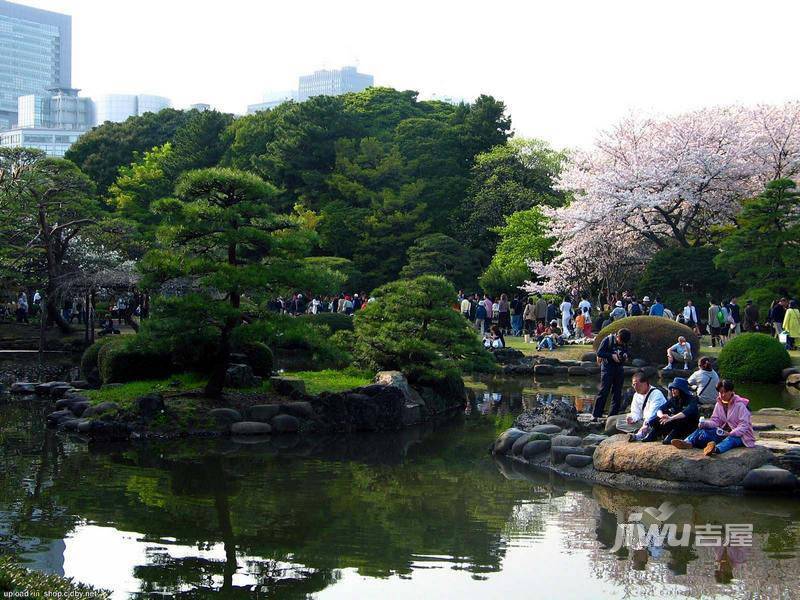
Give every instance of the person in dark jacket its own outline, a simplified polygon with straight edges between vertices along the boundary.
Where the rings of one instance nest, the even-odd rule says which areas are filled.
[[[682,439],[686,437],[697,429],[699,420],[699,411],[698,400],[691,388],[686,378],[676,378],[669,385],[670,396],[666,404],[660,407],[659,411],[648,423],[651,431],[642,441],[654,441],[659,437],[663,436],[663,444],[670,444],[673,439]]]
[[[759,309],[754,305],[752,300],[747,300],[744,312],[744,317],[742,325],[743,330],[747,332],[757,332],[760,330],[759,323]]]
[[[624,366],[628,359],[628,346],[631,336],[631,331],[623,327],[615,334],[608,335],[601,343],[597,352],[598,359],[601,363],[601,387],[594,404],[592,416],[596,419],[601,419],[609,393],[612,392],[612,401],[609,416],[617,415],[621,409],[622,391],[624,379]]]

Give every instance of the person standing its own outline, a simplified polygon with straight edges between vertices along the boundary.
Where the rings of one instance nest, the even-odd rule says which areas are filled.
[[[616,301],[614,309],[610,312],[609,317],[612,322],[626,317],[627,313],[621,300]]]
[[[548,302],[544,298],[540,296],[536,303],[535,310],[535,320],[543,324],[549,322],[548,315]]]
[[[562,317],[562,330],[565,337],[570,337],[572,333],[571,323],[573,314],[572,304],[569,297],[564,297],[564,299],[560,306],[560,309]]]
[[[460,309],[463,316],[468,320],[470,320],[471,303],[469,298],[466,296],[464,296],[460,304]]]
[[[731,325],[729,337],[733,337],[737,334],[741,333],[741,325],[742,319],[739,305],[737,303],[737,298],[732,297],[727,307],[729,312],[729,320]]]
[[[535,332],[534,329],[536,321],[536,308],[531,297],[529,298],[522,315],[524,327],[524,339],[525,343],[531,343],[532,339],[531,339]]]
[[[26,293],[23,290],[19,295],[17,302],[17,323],[29,323],[28,316],[28,302]]]
[[[742,324],[743,330],[746,332],[758,332],[760,328],[759,325],[759,313],[758,308],[754,305],[752,300],[747,300],[744,312],[744,316]]]
[[[800,339],[800,311],[798,308],[798,302],[795,300],[790,300],[789,307],[786,311],[782,325],[784,330],[787,332],[787,339],[786,346],[787,350],[794,350],[798,339]]]
[[[524,304],[518,293],[511,301],[510,306],[512,335],[519,336],[522,334],[523,324],[523,319],[522,315],[524,307]]]
[[[617,415],[621,409],[622,393],[622,388],[624,380],[624,366],[628,359],[628,347],[631,337],[631,332],[627,328],[623,328],[614,334],[608,335],[601,343],[597,352],[598,359],[601,363],[601,386],[593,407],[593,416],[596,421],[602,417],[609,392],[613,395],[609,416]]]
[[[664,306],[659,297],[656,297],[655,302],[650,308],[649,315],[652,316],[664,317]]]
[[[774,334],[777,338],[783,330],[783,322],[788,304],[788,300],[782,297],[779,301],[775,302],[770,311],[770,321],[774,330]]]
[[[511,325],[510,318],[510,305],[507,294],[502,293],[499,302],[497,303],[498,313],[498,326],[500,331],[504,334],[508,333]]]
[[[475,320],[475,326],[477,330],[479,330],[481,335],[484,336],[488,330],[487,327],[487,321],[490,325],[490,320],[487,320],[486,316],[486,310],[485,303],[479,301],[477,304]]]
[[[696,309],[693,304],[692,300],[687,300],[687,303],[682,312],[684,323],[689,327],[695,331],[695,333],[699,335],[699,321]]]
[[[546,316],[545,323],[548,324],[555,320],[556,320],[558,311],[557,308],[552,300],[548,300],[546,307]]]
[[[578,313],[586,312],[591,313],[592,304],[585,295],[581,295],[581,300],[578,305]]]
[[[720,338],[722,329],[726,326],[726,318],[720,306],[713,300],[711,300],[708,312],[708,327],[711,340],[711,346],[715,348],[718,342],[722,346],[722,343]]]

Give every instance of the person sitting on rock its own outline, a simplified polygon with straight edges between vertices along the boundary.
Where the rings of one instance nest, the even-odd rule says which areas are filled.
[[[734,383],[729,380],[722,380],[717,386],[718,393],[712,416],[708,419],[700,421],[697,429],[690,435],[684,439],[673,439],[671,444],[678,449],[702,448],[705,456],[723,453],[733,448],[744,446],[750,448],[755,447],[755,436],[752,427],[749,406],[749,400],[734,393]]]
[[[707,357],[702,357],[699,362],[699,368],[688,379],[689,384],[694,388],[701,404],[705,404],[712,405],[716,400],[716,387],[719,381],[719,376],[713,369],[711,359]]]
[[[669,385],[670,398],[664,405],[660,407],[653,418],[646,423],[649,431],[642,441],[654,441],[659,437],[663,437],[663,444],[670,444],[673,439],[682,439],[697,429],[699,418],[699,408],[697,399],[685,378],[676,378]]]
[[[630,434],[629,441],[641,441],[647,434],[646,425],[656,414],[660,407],[666,404],[667,400],[659,389],[650,385],[649,379],[644,371],[640,370],[635,372],[632,378],[632,386],[635,392],[631,401],[631,410],[624,420],[618,418],[617,425],[617,430],[628,432],[638,432]]]
[[[493,350],[505,347],[504,335],[498,325],[492,325],[488,334],[484,339],[484,345],[491,350]]]
[[[673,367],[673,362],[677,360],[684,363],[684,370],[689,370],[689,362],[692,361],[692,356],[691,347],[684,336],[679,336],[677,343],[667,349],[667,356],[668,362],[664,369],[665,370],[671,370]]]

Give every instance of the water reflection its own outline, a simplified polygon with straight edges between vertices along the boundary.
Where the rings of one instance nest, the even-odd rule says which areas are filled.
[[[497,431],[491,419],[473,419],[438,430],[422,429],[395,434],[309,439],[201,440],[94,449],[42,430],[43,406],[16,403],[0,407],[2,478],[0,482],[0,545],[24,555],[35,568],[55,570],[84,582],[115,589],[119,597],[165,595],[283,598],[306,597],[501,597],[534,587],[549,596],[578,597],[749,595],[798,589],[800,508],[792,500],[709,496],[680,497],[677,501],[691,506],[693,522],[723,522],[734,514],[737,522],[753,523],[754,544],[745,557],[704,548],[633,548],[611,553],[617,526],[643,507],[661,505],[664,495],[626,492],[564,481],[503,460],[494,461],[485,450]],[[508,410],[517,410],[524,399],[521,391],[518,400],[508,402]]]

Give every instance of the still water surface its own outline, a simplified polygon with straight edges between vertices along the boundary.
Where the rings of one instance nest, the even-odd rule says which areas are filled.
[[[488,416],[471,418],[438,430],[422,429],[395,434],[246,443],[229,440],[199,440],[97,449],[42,429],[44,405],[14,401],[0,405],[0,539],[3,549],[19,553],[33,568],[58,573],[115,592],[115,597],[334,598],[507,598],[521,594],[552,598],[659,598],[664,597],[797,598],[800,585],[800,507],[796,499],[635,493],[569,482],[493,459],[485,449],[529,395],[543,392],[526,383],[517,396],[518,381],[473,382],[489,394]],[[659,505],[665,500],[688,505],[694,523],[752,523],[753,547],[727,550],[693,546],[671,550],[656,547],[611,551],[617,526],[642,507]],[[557,394],[571,393],[563,386],[550,389]]]

